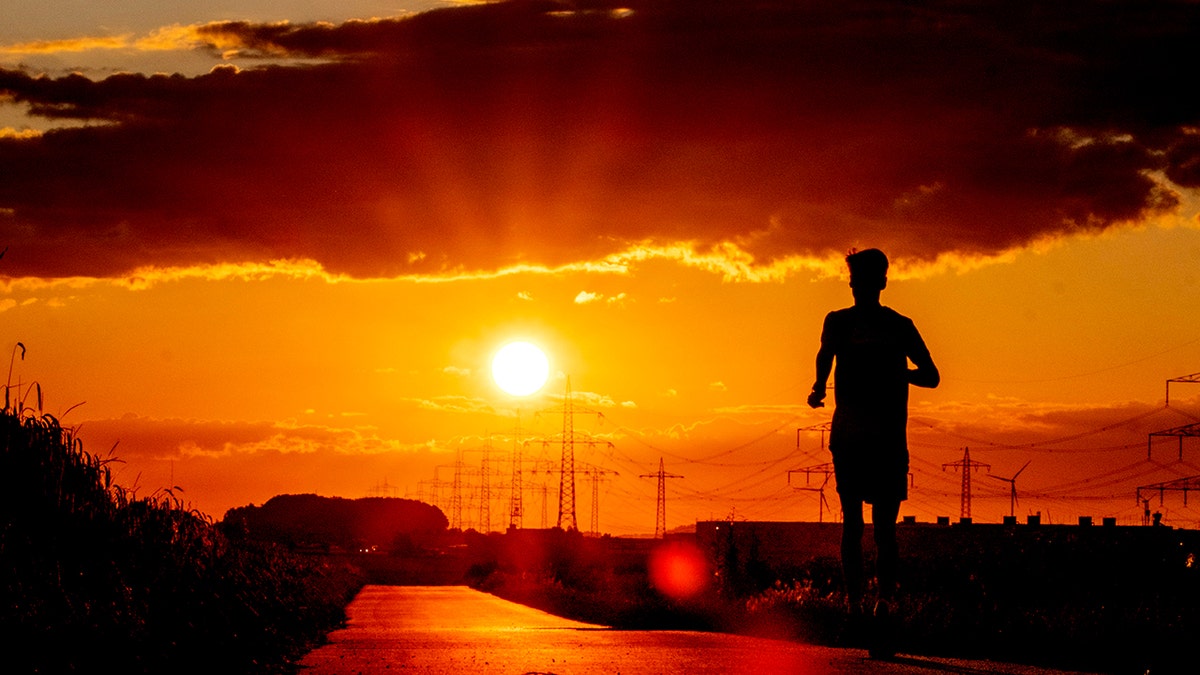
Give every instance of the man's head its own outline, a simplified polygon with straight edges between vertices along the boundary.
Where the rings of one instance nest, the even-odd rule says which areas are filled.
[[[887,281],[888,260],[885,254],[877,249],[869,249],[861,251],[853,251],[845,258],[850,271],[850,285],[852,289],[869,292],[874,291],[880,291],[886,287]]]

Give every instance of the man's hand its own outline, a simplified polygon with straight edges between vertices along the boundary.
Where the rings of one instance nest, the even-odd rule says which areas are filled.
[[[826,389],[814,387],[813,391],[809,395],[807,401],[808,405],[812,408],[819,408],[824,407],[824,400],[826,396]]]

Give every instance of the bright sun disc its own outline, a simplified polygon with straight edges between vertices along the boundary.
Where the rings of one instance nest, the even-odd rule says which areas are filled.
[[[507,393],[518,396],[530,395],[542,388],[546,382],[549,374],[549,363],[545,354],[536,346],[528,342],[512,342],[501,348],[494,357],[492,363],[492,374],[497,385]]]

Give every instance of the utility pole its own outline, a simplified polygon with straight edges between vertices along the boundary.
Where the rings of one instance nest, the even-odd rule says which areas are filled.
[[[655,538],[660,539],[665,538],[666,526],[666,501],[665,478],[683,478],[683,476],[675,474],[669,474],[665,472],[663,460],[660,456],[660,464],[657,473],[653,474],[644,474],[639,477],[644,478],[657,478],[657,506],[656,519]]]
[[[948,468],[953,467],[962,471],[961,518],[966,519],[971,518],[971,480],[970,476],[972,469],[986,468],[990,471],[990,465],[983,463],[970,460],[969,447],[963,447],[964,455],[962,460],[957,462],[943,464],[944,471]]]

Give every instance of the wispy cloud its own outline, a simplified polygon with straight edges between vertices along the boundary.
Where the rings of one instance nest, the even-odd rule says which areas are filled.
[[[167,460],[179,457],[220,457],[264,453],[296,453],[375,454],[383,452],[407,452],[424,446],[407,446],[392,439],[382,438],[368,430],[345,427],[259,422],[240,422],[169,418],[165,419],[128,415],[117,419],[90,420],[82,424],[77,432],[91,452],[104,456],[107,448],[114,448],[115,457],[127,460]]]
[[[422,410],[428,411],[459,414],[494,413],[494,408],[490,403],[482,399],[459,396],[442,396],[425,399],[405,399],[411,404]]]
[[[131,47],[132,42],[128,36],[110,36],[108,37],[86,37],[52,40],[33,41],[8,45],[0,45],[0,54],[22,55],[37,54],[68,53],[102,49],[122,49]]]

